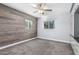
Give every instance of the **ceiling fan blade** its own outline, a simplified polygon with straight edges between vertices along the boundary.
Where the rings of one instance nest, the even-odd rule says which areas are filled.
[[[52,11],[52,9],[46,9],[43,11]]]
[[[37,13],[39,11],[35,11],[32,13]]]

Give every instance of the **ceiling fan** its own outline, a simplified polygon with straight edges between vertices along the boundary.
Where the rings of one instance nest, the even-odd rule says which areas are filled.
[[[40,3],[36,4],[32,4],[32,6],[36,9],[38,10],[34,11],[34,13],[39,13],[43,15],[44,15],[46,11],[52,11],[52,9],[49,9],[46,3]]]

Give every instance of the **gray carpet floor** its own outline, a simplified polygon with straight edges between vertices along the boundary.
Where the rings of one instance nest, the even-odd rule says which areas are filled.
[[[35,39],[21,44],[19,44],[15,46],[10,47],[2,50],[0,50],[0,55],[73,55],[74,54],[72,49],[70,45],[71,44],[59,42],[49,40],[39,39]]]

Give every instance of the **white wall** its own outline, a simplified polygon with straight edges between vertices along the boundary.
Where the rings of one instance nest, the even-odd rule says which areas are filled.
[[[42,23],[46,20],[46,16],[44,16],[39,19],[38,20],[38,30],[37,34],[38,32],[38,37],[43,38],[45,38],[53,40],[60,41],[69,42],[70,41],[70,37],[69,34],[70,36],[71,26],[71,16],[69,12],[56,12],[55,14],[54,12],[55,19],[54,17],[55,23],[55,28],[53,29],[44,29],[44,25],[43,27],[44,23]],[[52,15],[52,17],[53,17],[53,16]]]

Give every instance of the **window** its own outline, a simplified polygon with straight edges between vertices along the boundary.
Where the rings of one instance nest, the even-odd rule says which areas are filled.
[[[32,21],[30,20],[25,19],[25,25],[27,29],[31,29],[32,27]]]
[[[50,21],[44,21],[44,28],[47,29],[53,29],[54,27],[54,20]]]

